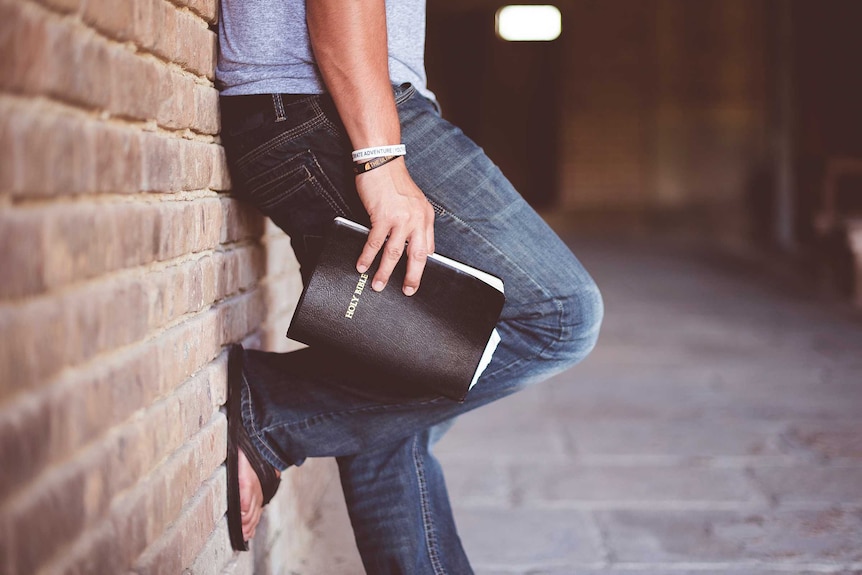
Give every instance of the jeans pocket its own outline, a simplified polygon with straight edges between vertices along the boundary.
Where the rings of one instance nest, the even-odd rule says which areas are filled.
[[[288,205],[298,208],[308,203],[321,200],[327,203],[336,215],[347,216],[348,207],[324,173],[313,152],[307,149],[298,153],[289,145],[273,147],[265,154],[256,157],[254,161],[237,169],[240,181],[235,183],[237,193],[267,215],[282,210]]]

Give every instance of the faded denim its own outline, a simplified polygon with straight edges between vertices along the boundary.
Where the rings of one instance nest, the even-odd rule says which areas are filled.
[[[287,354],[245,351],[243,417],[250,436],[265,458],[279,469],[301,464],[307,457],[336,456],[355,536],[367,572],[372,575],[405,574],[461,575],[472,573],[454,524],[442,472],[430,449],[456,416],[513,393],[561,371],[583,359],[596,344],[603,311],[599,290],[577,259],[522,198],[477,145],[439,115],[436,106],[407,84],[395,88],[408,170],[434,207],[436,251],[502,277],[507,299],[498,327],[502,340],[491,363],[463,403],[432,395],[409,398],[398,391],[410,382],[363,381],[363,376],[327,354],[310,348]],[[238,112],[223,98],[223,136],[236,196],[255,205],[289,235],[306,280],[320,238],[335,215],[369,223],[355,190],[350,143],[329,96],[316,95],[280,101],[263,112]]]

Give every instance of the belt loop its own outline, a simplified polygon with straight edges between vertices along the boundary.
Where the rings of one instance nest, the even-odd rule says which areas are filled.
[[[278,122],[286,120],[286,115],[282,99],[281,94],[275,93],[272,96],[273,103],[275,114],[275,121]]]

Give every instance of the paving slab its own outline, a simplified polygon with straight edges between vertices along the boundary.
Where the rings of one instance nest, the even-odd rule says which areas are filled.
[[[467,462],[455,459],[447,461],[445,469],[445,481],[451,499],[458,501],[461,507],[500,507],[507,508],[513,506],[514,502],[512,498],[511,475],[509,468],[505,465],[498,462],[490,461],[480,467],[473,462]]]
[[[435,447],[435,453],[448,461],[456,460],[469,461],[530,461],[541,463],[557,460],[567,460],[568,454],[564,436],[556,430],[554,426],[544,419],[534,419],[530,426],[516,426],[505,423],[491,432],[472,432],[468,430],[462,430],[456,435],[450,431]]]
[[[701,419],[695,424],[690,421],[676,419],[644,422],[640,421],[622,420],[568,421],[563,424],[564,432],[569,436],[575,452],[581,458],[612,456],[632,458],[643,460],[650,457],[753,460],[751,459],[782,459],[786,457],[780,441],[781,434],[787,429],[784,423],[743,420],[731,422],[721,419]]]
[[[544,464],[539,472],[534,466],[522,465],[513,467],[513,487],[516,501],[522,502],[526,506],[604,508],[681,508],[692,509],[749,508],[766,505],[765,499],[743,469],[688,466],[587,466],[573,462],[568,464]]]
[[[681,243],[651,238],[569,237],[570,245],[598,281],[606,303],[605,321],[598,346],[583,364],[509,398],[461,417],[435,448],[444,469],[461,537],[478,575],[862,575],[862,316],[845,306],[814,299],[805,289],[773,280],[751,265],[694,242]],[[327,548],[331,560],[315,563],[333,575],[357,574],[355,551],[345,541],[343,528],[336,544]],[[339,510],[342,525],[346,515],[341,500]],[[333,520],[321,520],[326,532]]]
[[[587,564],[603,560],[602,541],[590,514],[577,510],[493,509],[473,509],[457,508],[455,513],[460,535],[472,563],[481,568],[494,569],[503,566],[508,569],[519,568],[524,570],[572,564]]]
[[[844,564],[862,561],[862,546],[859,541],[862,530],[862,511],[857,509],[825,508],[812,510],[777,510],[765,512],[633,510],[595,512],[606,538],[606,543],[615,562],[718,562],[755,560],[790,566],[807,563],[823,563]]]
[[[771,498],[778,506],[833,506],[846,505],[862,507],[862,465],[854,467],[840,466],[809,466],[756,467],[751,470],[751,478],[767,496]],[[862,545],[862,533],[859,533],[861,547]]]

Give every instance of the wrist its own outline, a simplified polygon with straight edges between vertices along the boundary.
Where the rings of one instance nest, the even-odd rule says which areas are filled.
[[[400,155],[390,155],[386,156],[379,156],[366,160],[354,162],[354,175],[360,175],[383,166],[397,159]]]
[[[375,146],[358,149],[352,152],[352,158],[355,163],[365,162],[376,158],[394,156],[401,156],[406,155],[406,146],[403,144],[395,144],[393,145]]]

